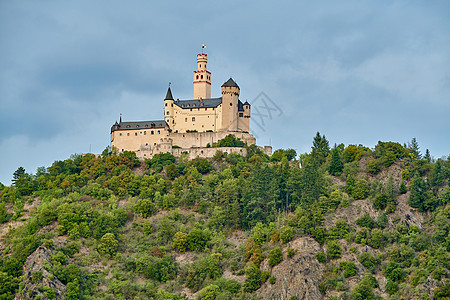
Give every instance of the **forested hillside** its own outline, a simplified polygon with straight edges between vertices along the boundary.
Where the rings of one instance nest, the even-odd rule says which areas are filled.
[[[276,150],[270,158],[255,146],[247,147],[247,157],[217,151],[213,160],[178,158],[166,153],[141,162],[133,152],[115,153],[108,148],[100,155],[76,155],[30,174],[21,167],[14,172],[12,186],[0,185],[0,299],[308,299],[449,299],[450,295],[450,188],[449,184],[450,162],[448,158],[433,159],[427,149],[422,155],[415,139],[406,145],[393,142],[380,142],[372,149],[359,145],[330,145],[325,137],[316,133],[310,153],[297,155],[294,150]]]

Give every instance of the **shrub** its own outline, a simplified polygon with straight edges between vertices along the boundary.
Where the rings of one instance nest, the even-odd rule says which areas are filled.
[[[373,219],[372,219],[368,213],[367,213],[362,216],[363,217],[358,218],[355,222],[356,224],[362,227],[366,227],[367,228],[372,229],[375,223]]]
[[[288,226],[284,226],[282,229],[282,231],[280,237],[282,239],[283,243],[287,243],[291,241],[292,240],[294,231],[292,227]]]
[[[338,241],[332,240],[334,241],[329,241],[327,244],[327,256],[331,259],[340,258],[342,251],[342,250]]]
[[[358,200],[360,199],[364,199],[368,196],[369,192],[369,188],[366,180],[360,178],[356,180],[355,184],[351,193],[354,199]]]
[[[345,266],[344,273],[344,277],[349,278],[347,277],[351,277],[357,275],[357,270],[356,265],[352,262],[347,262]]]
[[[326,256],[324,252],[318,252],[316,255],[317,260],[322,263],[325,263],[327,259],[326,260]]]
[[[290,258],[295,255],[295,249],[291,248],[288,248],[287,251],[287,257]]]
[[[142,215],[142,217],[147,218],[153,215],[157,212],[157,209],[155,205],[148,199],[139,199],[135,206],[134,207],[134,211]]]
[[[277,247],[269,252],[269,263],[270,267],[273,267],[279,264],[283,259],[281,248]]]
[[[269,279],[270,284],[273,284],[271,285],[275,284],[276,280],[277,279],[273,276],[272,275]]]
[[[243,287],[244,291],[252,293],[251,292],[255,291],[260,288],[261,284],[261,272],[259,268],[254,264],[250,263],[246,271],[247,276],[244,282]]]
[[[177,232],[174,237],[173,240],[172,247],[176,249],[177,249],[177,251],[181,253],[187,250],[188,242],[187,238],[189,236],[185,233],[181,232]]]
[[[365,252],[359,256],[358,257],[359,262],[365,267],[369,270],[373,272],[378,264],[378,263],[377,259],[367,252]]]
[[[268,271],[262,271],[261,274],[261,282],[264,283],[266,282],[270,275],[270,272]]]
[[[107,234],[103,235],[99,242],[97,249],[99,253],[108,256],[112,256],[116,253],[118,245],[118,243],[116,239],[115,238],[114,234],[110,233],[105,233]]]

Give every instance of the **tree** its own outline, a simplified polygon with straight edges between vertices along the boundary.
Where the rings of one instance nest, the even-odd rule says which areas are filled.
[[[115,238],[114,234],[110,233],[107,233],[103,235],[99,241],[99,243],[97,249],[99,253],[103,255],[112,257],[116,252],[117,251],[118,243],[116,239]]]
[[[361,150],[355,145],[349,145],[344,149],[343,154],[343,158],[345,163],[356,161],[360,161],[359,160],[361,157]]]
[[[328,155],[329,151],[330,151],[329,144],[324,134],[322,137],[318,131],[316,135],[313,140],[313,147],[312,145],[313,153],[318,156],[317,157],[320,162],[323,162]]]
[[[424,205],[427,198],[426,194],[427,190],[427,186],[425,181],[416,173],[411,183],[410,192],[409,203],[411,207],[417,208],[421,211],[424,211],[425,209]]]
[[[408,144],[408,150],[409,150],[411,154],[414,159],[420,159],[422,155],[421,155],[419,146],[415,137],[413,139],[412,137],[411,143]]]
[[[346,262],[343,276],[347,278],[350,277],[357,275],[357,268],[355,264],[356,263],[350,262]]]
[[[288,226],[283,226],[282,229],[281,234],[280,236],[284,244],[285,244],[291,241],[292,240],[294,231],[292,227]]]
[[[148,199],[139,199],[135,206],[134,207],[135,212],[140,214],[143,216],[141,217],[147,218],[153,215],[157,212],[157,209],[155,205]]]
[[[342,171],[344,166],[341,156],[341,154],[336,144],[335,144],[333,148],[330,152],[331,152],[331,159],[329,169],[329,171],[331,174],[336,176],[341,174]]]
[[[26,170],[22,167],[19,167],[13,174],[13,180],[12,178],[13,186],[16,188],[20,195],[25,196],[29,195],[32,193],[33,189],[33,183],[31,175],[30,175],[24,171]]]

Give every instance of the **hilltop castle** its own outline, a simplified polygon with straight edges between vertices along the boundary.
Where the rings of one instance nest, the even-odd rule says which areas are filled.
[[[207,69],[207,54],[197,54],[197,70],[193,72],[194,95],[192,100],[174,100],[170,86],[167,91],[164,101],[164,120],[123,122],[122,118],[111,127],[111,147],[115,147],[119,152],[128,151],[135,151],[140,158],[149,158],[156,154],[168,152],[178,157],[184,152],[189,153],[191,157],[212,157],[218,149],[211,146],[231,133],[249,145],[256,144],[256,140],[253,135],[249,133],[249,123],[251,115],[251,105],[247,102],[243,103],[239,100],[240,88],[232,78],[228,79],[221,87],[221,97],[211,99],[211,73]],[[226,148],[223,152],[245,152],[244,148]]]

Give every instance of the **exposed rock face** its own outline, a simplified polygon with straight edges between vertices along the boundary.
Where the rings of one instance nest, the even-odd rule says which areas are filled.
[[[33,252],[25,261],[23,278],[24,288],[22,293],[17,293],[15,299],[34,299],[39,295],[41,295],[42,299],[49,299],[54,295],[53,299],[63,299],[66,287],[65,285],[46,270],[44,268],[45,265],[52,266],[50,259],[52,254],[50,250],[43,246],[41,246]]]
[[[301,237],[290,242],[283,252],[283,261],[272,269],[271,275],[276,278],[276,282],[272,285],[268,281],[255,293],[264,299],[272,299],[289,300],[291,296],[295,296],[299,299],[322,299],[323,297],[319,290],[319,284],[323,275],[323,266],[317,260],[315,256],[321,249],[319,244],[313,239],[309,237]],[[296,254],[292,257],[287,259],[286,248],[295,248]],[[262,270],[270,271],[267,258],[262,265]]]

